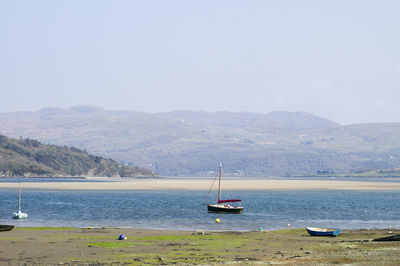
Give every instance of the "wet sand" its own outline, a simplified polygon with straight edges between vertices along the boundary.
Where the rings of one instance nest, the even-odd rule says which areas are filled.
[[[129,179],[129,180],[110,178],[92,178],[92,180],[101,181],[105,182],[23,182],[23,188],[45,189],[80,190],[209,190],[213,180],[191,179]],[[223,180],[223,188],[230,190],[306,190],[310,189],[315,190],[321,190],[325,189],[332,190],[375,190],[380,191],[384,190],[391,191],[400,191],[400,182],[369,182],[353,181],[331,180]],[[18,187],[18,183],[2,182],[0,178],[0,188],[14,188]]]
[[[378,265],[400,265],[400,242],[374,242],[369,240],[384,236],[400,234],[400,230],[364,230],[342,231],[338,237],[313,237],[308,235],[305,229],[293,229],[270,231],[237,232],[185,231],[160,231],[113,228],[90,229],[68,228],[18,228],[7,232],[0,232],[0,265],[30,265],[34,264],[45,265],[119,265],[127,264],[132,265],[162,265],[166,264],[181,265],[190,265],[199,264],[204,265],[234,263],[238,265],[258,264],[325,265],[337,264]],[[121,233],[128,238],[125,240],[116,240]]]

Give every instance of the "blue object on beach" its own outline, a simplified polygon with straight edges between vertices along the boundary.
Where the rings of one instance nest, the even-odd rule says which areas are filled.
[[[120,240],[124,240],[125,238],[126,237],[122,234],[121,234],[118,239]]]
[[[307,232],[312,236],[336,236],[340,233],[340,229],[330,229],[326,228],[310,227],[306,227]]]

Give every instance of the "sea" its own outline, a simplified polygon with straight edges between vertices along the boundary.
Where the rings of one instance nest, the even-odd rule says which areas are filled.
[[[139,190],[84,190],[22,189],[22,211],[28,213],[29,217],[23,220],[15,220],[11,218],[11,214],[18,209],[18,189],[16,185],[16,188],[0,188],[0,224],[11,224],[22,227],[41,226],[73,227],[84,228],[90,227],[95,228],[110,227],[144,229],[183,230],[247,231],[258,230],[272,230],[290,228],[303,228],[307,226],[325,227],[347,229],[400,229],[400,192],[390,191],[309,190],[303,190],[277,191],[273,190],[259,191],[232,191],[223,193],[222,198],[242,198],[243,214],[237,214],[207,213],[207,203],[216,203],[216,196],[213,191],[209,196],[207,191],[168,190],[164,191],[156,190],[143,191]],[[101,182],[97,180],[77,179],[49,179],[26,179],[20,180],[3,178],[0,182]],[[222,222],[216,223],[217,217]]]

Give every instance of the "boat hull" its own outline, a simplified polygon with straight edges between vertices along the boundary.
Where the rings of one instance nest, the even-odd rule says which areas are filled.
[[[241,214],[243,210],[243,207],[238,207],[227,205],[211,204],[213,205],[208,205],[208,212],[228,213],[239,214]]]
[[[336,236],[340,233],[340,229],[332,229],[326,228],[310,227],[306,227],[307,232],[312,236]]]
[[[28,216],[29,215],[20,211],[16,211],[18,212],[14,212],[12,215],[12,218],[15,219],[26,219]]]
[[[12,225],[0,225],[0,231],[9,231],[13,229],[15,227]]]

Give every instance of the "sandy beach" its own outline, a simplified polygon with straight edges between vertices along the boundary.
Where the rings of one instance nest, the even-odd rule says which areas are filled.
[[[129,180],[109,178],[90,178],[93,180],[105,182],[22,182],[24,188],[42,189],[83,190],[209,190],[212,183],[212,180],[192,179],[129,179]],[[400,182],[371,182],[353,181],[331,180],[272,180],[223,180],[223,188],[226,190],[314,190],[347,190],[390,191],[400,191]],[[0,180],[0,188],[14,188],[18,187],[18,183],[4,182]]]
[[[370,240],[385,236],[399,234],[399,230],[364,230],[344,231],[337,237],[315,237],[309,236],[304,228],[269,231],[236,232],[190,231],[167,231],[139,230],[123,228],[16,228],[11,231],[0,232],[0,265],[7,265],[164,265],[205,265],[220,264],[251,265],[255,264],[314,265],[352,264],[363,265],[400,265],[400,242],[376,242]],[[128,239],[122,240],[117,239],[122,233]]]

